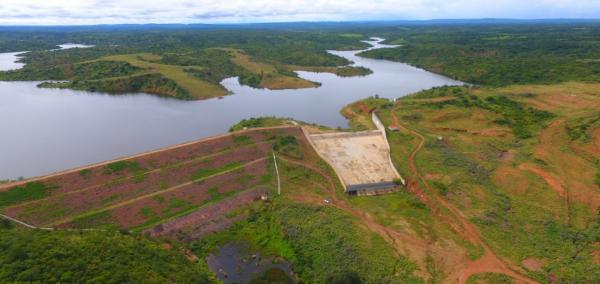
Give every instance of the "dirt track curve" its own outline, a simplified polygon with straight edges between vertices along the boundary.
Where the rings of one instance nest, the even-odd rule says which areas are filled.
[[[471,223],[467,219],[457,208],[442,198],[434,194],[431,188],[419,171],[415,163],[416,154],[423,148],[425,141],[425,137],[416,131],[402,125],[399,121],[394,108],[390,112],[393,118],[395,127],[409,133],[414,136],[419,140],[417,147],[412,151],[409,157],[409,167],[412,173],[413,177],[417,177],[418,181],[413,180],[408,182],[409,189],[413,194],[417,194],[420,199],[431,208],[435,215],[448,225],[467,240],[477,245],[481,246],[484,250],[484,255],[474,261],[469,261],[464,268],[450,275],[449,279],[458,279],[458,283],[462,284],[467,282],[468,278],[472,275],[487,272],[492,272],[505,274],[523,283],[537,283],[513,269],[509,264],[496,255],[482,239],[478,229]],[[431,202],[419,185],[419,180],[435,200],[439,204],[452,213],[454,220],[443,217],[436,205]]]

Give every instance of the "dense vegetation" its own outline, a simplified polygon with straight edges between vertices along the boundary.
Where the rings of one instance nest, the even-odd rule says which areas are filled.
[[[4,191],[0,191],[0,208],[6,207],[12,205],[27,201],[39,199],[43,198],[49,195],[51,190],[56,188],[53,186],[38,182],[31,182],[21,186],[17,186],[13,187],[8,190]]]
[[[202,29],[148,30],[141,28],[137,30],[119,29],[103,32],[93,29],[79,29],[75,32],[68,32],[68,28],[56,28],[53,33],[43,33],[26,30],[14,31],[12,37],[0,32],[0,47],[8,51],[10,45],[3,45],[17,38],[34,46],[21,60],[27,65],[21,69],[0,73],[0,80],[68,80],[67,83],[45,83],[40,86],[104,92],[115,94],[138,92],[144,92],[183,99],[202,99],[227,95],[226,91],[219,83],[225,78],[237,76],[241,84],[259,88],[277,89],[314,87],[318,84],[301,79],[293,72],[293,68],[324,68],[330,72],[346,76],[364,75],[370,73],[368,69],[352,67],[337,68],[350,63],[343,58],[326,53],[328,49],[362,48],[365,44],[354,38],[348,38],[333,31],[307,33],[302,31],[280,30],[226,30]],[[91,48],[78,48],[66,50],[49,50],[56,42],[83,42],[96,45]],[[14,44],[15,50],[24,44]],[[30,35],[29,40],[23,35]]]
[[[305,283],[347,283],[349,282],[333,280],[358,278],[362,281],[350,283],[363,283],[402,282],[419,283],[421,280],[412,275],[416,268],[413,264],[403,257],[397,258],[381,238],[357,226],[353,218],[334,208],[294,204],[276,204],[253,211],[247,220],[237,224],[227,231],[210,236],[194,245],[197,255],[207,255],[216,245],[235,240],[243,240],[268,253],[282,256],[293,264],[294,270]]]
[[[343,77],[360,76],[365,76],[373,73],[373,71],[367,68],[363,67],[348,66],[346,67],[338,68],[335,73],[339,76]]]
[[[41,87],[64,88],[79,90],[84,90],[94,92],[103,92],[116,94],[137,93],[146,93],[174,97],[180,99],[194,99],[190,96],[188,91],[178,86],[174,81],[157,74],[144,74],[146,75],[133,76],[104,80],[95,80],[60,82],[56,83],[48,82],[40,84]]]
[[[377,33],[388,39],[388,42],[402,45],[398,48],[373,50],[362,53],[361,56],[406,62],[429,70],[447,75],[469,83],[498,86],[503,85],[529,83],[541,83],[545,84],[569,81],[600,81],[600,43],[596,40],[600,35],[600,29],[597,23],[541,24],[488,25],[423,26],[382,31]]]
[[[177,248],[169,247],[148,239],[126,235],[116,232],[106,232],[96,231],[80,232],[25,230],[14,228],[3,219],[0,223],[0,282],[7,283],[23,282],[44,283],[71,283],[75,282],[112,283],[209,283],[207,273],[203,272],[197,264],[188,260]]]

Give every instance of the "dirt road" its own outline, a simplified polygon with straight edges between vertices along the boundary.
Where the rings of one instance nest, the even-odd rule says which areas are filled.
[[[476,260],[467,262],[464,268],[451,274],[448,279],[452,281],[456,278],[460,284],[466,283],[470,276],[479,273],[488,272],[503,273],[523,283],[537,283],[518,272],[507,263],[496,255],[483,240],[478,229],[471,223],[467,219],[456,207],[437,195],[433,191],[418,169],[415,163],[415,159],[417,154],[422,148],[425,142],[425,137],[420,133],[401,124],[395,112],[395,108],[389,111],[394,121],[394,126],[401,130],[407,132],[418,139],[418,143],[414,150],[410,154],[408,163],[413,176],[419,179],[418,181],[410,180],[408,183],[409,189],[412,193],[417,195],[423,202],[429,206],[436,216],[443,222],[447,224],[458,234],[462,236],[468,241],[483,248],[484,252],[483,256]],[[433,204],[421,188],[419,182],[424,185],[427,190],[435,201],[444,208],[451,213],[453,218],[448,218],[442,215],[436,204]]]

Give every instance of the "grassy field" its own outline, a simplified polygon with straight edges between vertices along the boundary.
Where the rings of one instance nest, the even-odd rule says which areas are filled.
[[[402,175],[409,177],[409,182],[427,183],[434,191],[425,193],[431,200],[440,197],[459,209],[480,231],[485,241],[495,253],[509,260],[532,278],[544,283],[553,279],[571,282],[588,282],[600,277],[597,245],[600,193],[596,178],[599,172],[600,148],[598,116],[600,109],[600,96],[598,84],[573,83],[555,85],[527,85],[491,88],[444,87],[422,92],[399,100],[392,109],[388,106],[379,107],[378,113],[386,125],[393,125],[392,111],[404,128],[388,134],[394,162]],[[353,202],[376,216],[383,223],[398,229],[411,230],[423,238],[450,239],[470,252],[471,248],[429,212],[427,207],[422,206],[423,210],[409,210],[397,203],[407,197],[391,195],[374,200],[356,198]],[[424,180],[417,179],[406,164],[417,145],[412,130],[424,136],[424,144],[415,157],[415,163]],[[471,279],[472,283],[503,283],[507,281],[503,275],[479,274]],[[361,118],[357,117],[355,121],[360,125]],[[409,199],[402,202],[419,202]],[[441,205],[434,203],[428,207]]]
[[[198,79],[184,70],[187,68],[194,68],[203,69],[199,66],[194,66],[188,67],[155,63],[150,61],[159,59],[156,55],[150,54],[134,54],[132,55],[118,55],[106,57],[99,59],[105,61],[123,61],[142,69],[158,73],[167,78],[175,82],[179,86],[187,91],[194,99],[203,99],[226,95],[226,91],[220,86],[212,84]]]
[[[371,111],[378,109],[385,109],[393,105],[386,99],[381,99],[372,97],[349,105],[343,108],[340,112],[345,118],[349,120],[349,125],[351,129],[355,131],[368,130],[374,130],[377,128],[373,123],[371,115]]]

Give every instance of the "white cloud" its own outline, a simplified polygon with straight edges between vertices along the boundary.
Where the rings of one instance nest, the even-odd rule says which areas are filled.
[[[600,14],[600,0],[483,0],[327,0],[314,0],[310,1],[300,0],[178,0],[164,1],[140,0],[0,0],[0,24],[103,24],[126,23],[213,23],[318,20],[375,20],[408,19],[492,18],[597,18]]]

